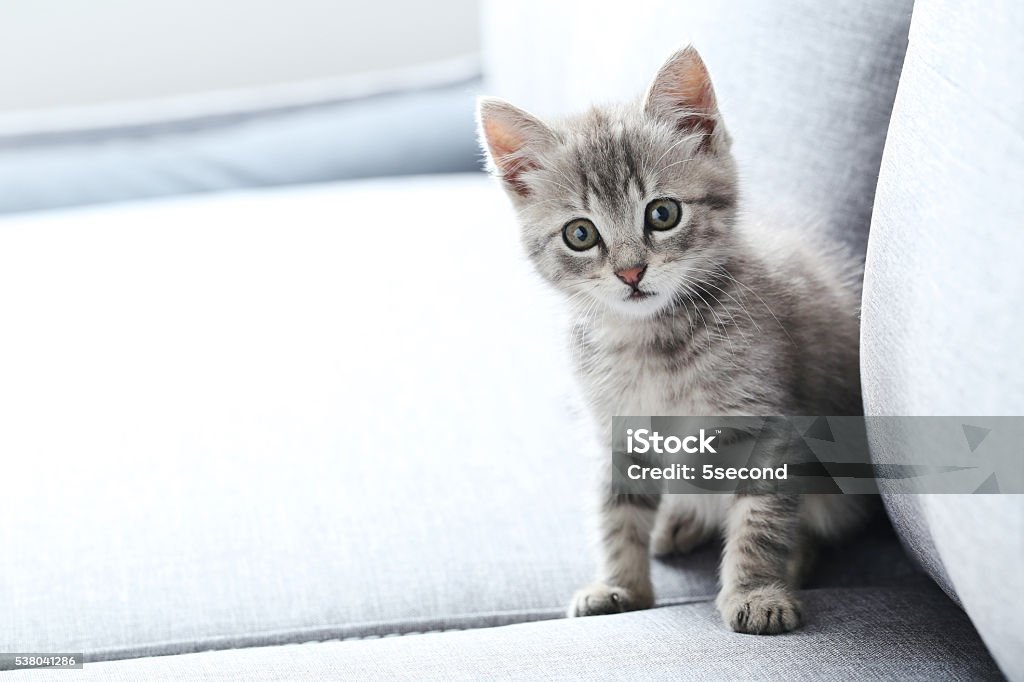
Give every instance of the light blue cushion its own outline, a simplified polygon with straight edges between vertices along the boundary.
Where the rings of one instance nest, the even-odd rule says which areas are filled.
[[[909,415],[1023,415],[1024,411],[1024,321],[1019,312],[1024,296],[1024,159],[1024,56],[1019,45],[1024,29],[1024,6],[1002,2],[982,10],[949,0],[920,0],[915,6],[908,51],[883,161],[868,252],[864,293],[862,353],[866,408],[870,414]],[[1024,589],[1024,496],[998,495],[889,496],[886,503],[906,543],[937,581],[961,602],[1009,677],[1024,678],[1024,611],[1019,607]],[[896,433],[874,433],[874,444],[885,461],[896,461],[906,449]]]
[[[384,176],[470,171],[481,167],[472,116],[479,78],[466,76],[442,84],[354,97],[326,91],[316,100],[290,105],[251,106],[229,114],[203,113],[161,121],[159,106],[151,106],[145,123],[75,128],[46,132],[0,133],[0,213],[37,210],[199,192]]]
[[[442,632],[398,637],[231,650],[84,665],[84,671],[39,673],[27,679],[119,682],[131,680],[386,680],[663,680],[704,682],[722,680],[918,680],[922,681],[998,679],[998,670],[965,615],[925,578],[923,584],[896,590],[880,588],[816,590],[804,594],[812,625],[787,636],[761,637],[737,634],[723,628],[713,605],[707,602],[613,616],[534,623],[460,632]]]

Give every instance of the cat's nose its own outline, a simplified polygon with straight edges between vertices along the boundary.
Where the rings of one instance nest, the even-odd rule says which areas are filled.
[[[647,269],[647,264],[621,270],[615,272],[616,276],[627,285],[635,288],[641,281]]]

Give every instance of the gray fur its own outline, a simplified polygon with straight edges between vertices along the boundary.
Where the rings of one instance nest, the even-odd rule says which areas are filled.
[[[571,336],[573,361],[592,414],[610,452],[610,428],[613,415],[770,415],[859,414],[858,338],[859,274],[836,249],[814,244],[810,237],[740,219],[737,168],[706,70],[695,51],[687,47],[667,61],[643,101],[626,106],[593,109],[577,117],[549,125],[501,100],[485,99],[480,102],[481,138],[520,218],[524,246],[541,276],[567,295],[575,315]],[[834,538],[854,526],[863,515],[861,500],[844,496],[615,496],[607,481],[601,517],[602,566],[598,582],[579,591],[573,600],[569,615],[590,615],[650,607],[655,601],[648,568],[652,533],[655,552],[687,551],[722,531],[725,536],[718,605],[727,624],[737,631],[766,634],[788,631],[800,624],[800,608],[794,592],[812,553],[811,538]],[[677,199],[684,213],[679,225],[667,231],[644,230],[644,211],[649,201],[661,198]],[[572,251],[563,240],[562,227],[576,218],[588,218],[601,234],[601,243],[587,251]],[[632,301],[632,288],[614,274],[641,265],[648,267],[638,287],[648,297]]]

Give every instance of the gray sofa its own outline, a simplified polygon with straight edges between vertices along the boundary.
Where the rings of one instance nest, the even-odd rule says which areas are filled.
[[[717,548],[654,565],[659,608],[624,615],[563,620],[571,592],[590,578],[588,435],[577,428],[579,406],[562,349],[563,312],[520,255],[513,215],[499,189],[475,171],[228,192],[12,215],[0,219],[0,443],[6,464],[0,512],[0,652],[84,652],[84,671],[8,672],[15,679],[646,679],[1023,679],[1024,501],[1013,495],[888,496],[888,513],[847,544],[827,549],[804,594],[809,624],[788,636],[752,637],[730,632],[715,613]],[[628,14],[529,2],[488,4],[484,88],[546,115],[573,110],[591,100],[635,94],[667,52],[692,38],[705,55],[736,142],[751,211],[808,216],[867,254],[862,334],[863,380],[868,414],[1024,414],[1024,326],[1015,311],[1024,294],[1022,208],[1024,161],[1021,36],[1024,12],[1015,5],[972,14],[947,1],[896,2],[634,2]],[[900,452],[898,440],[874,439],[879,457]],[[470,88],[458,86],[459,108],[470,122]],[[469,126],[451,128],[454,145],[467,145]],[[63,204],[130,197],[92,194]],[[174,140],[188,157],[188,135]]]

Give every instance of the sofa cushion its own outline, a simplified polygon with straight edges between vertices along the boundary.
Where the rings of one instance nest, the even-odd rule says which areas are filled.
[[[691,0],[631,0],[628,12],[594,12],[585,0],[551,3],[544,0],[528,0],[512,3],[492,0],[486,4],[484,28],[485,90],[542,115],[575,113],[595,102],[638,98],[664,60],[676,49],[692,41],[707,62],[740,167],[745,204],[758,217],[826,227],[859,250],[863,250],[870,220],[872,199],[889,117],[905,51],[912,0],[847,0],[824,2],[809,0],[702,2]]]
[[[911,589],[818,589],[805,594],[805,603],[813,619],[810,626],[785,636],[759,637],[736,634],[723,628],[713,606],[707,602],[612,616],[524,624],[489,629],[412,635],[401,637],[221,651],[85,665],[73,678],[84,680],[242,679],[255,681],[355,679],[359,680],[604,679],[639,680],[815,680],[828,679],[969,680],[998,678],[999,672],[965,615],[932,584],[926,582]],[[67,671],[36,673],[41,680],[65,680]]]
[[[571,593],[594,573],[587,535],[592,474],[587,433],[578,430],[559,305],[525,264],[510,209],[496,186],[481,176],[367,182],[164,201],[0,219],[0,449],[5,459],[5,486],[0,505],[0,570],[0,651],[86,651],[93,659],[458,627],[485,626],[560,616]],[[825,562],[818,584],[894,584],[912,573],[884,529]],[[662,604],[710,599],[716,590],[714,549],[680,562],[655,566]]]
[[[916,3],[907,56],[882,165],[865,275],[862,338],[863,377],[866,408],[871,415],[1024,415],[1024,321],[1017,311],[1024,296],[1024,230],[1021,225],[1024,203],[1024,140],[1022,136],[1024,59],[1018,40],[1024,28],[1024,7],[1009,2],[982,13],[949,0],[921,0]],[[886,503],[908,547],[943,587],[961,602],[1010,678],[1024,678],[1024,612],[1019,607],[1024,588],[1024,495],[921,496],[890,496]],[[872,443],[882,461],[895,461],[907,449],[896,432],[875,432]]]
[[[470,171],[480,167],[473,121],[474,98],[479,84],[479,66],[475,57],[390,72],[322,81],[266,86],[253,90],[186,96],[166,100],[104,105],[72,110],[0,114],[0,213],[28,211],[198,192],[385,176]]]

